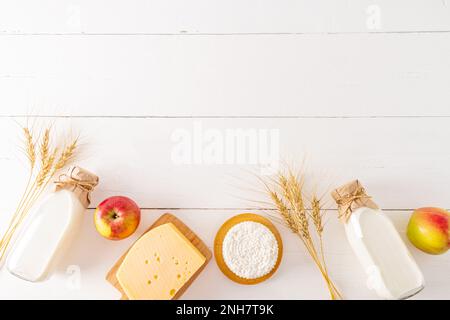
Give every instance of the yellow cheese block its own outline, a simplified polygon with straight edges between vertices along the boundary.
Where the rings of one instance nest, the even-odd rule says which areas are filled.
[[[206,261],[206,259],[202,254],[172,223],[167,223],[149,231],[140,238],[130,249],[116,273],[117,280],[129,299],[141,299],[164,300],[172,299],[175,295]]]

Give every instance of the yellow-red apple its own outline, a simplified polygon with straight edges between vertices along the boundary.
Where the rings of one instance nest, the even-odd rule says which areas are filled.
[[[415,210],[410,219],[407,230],[407,236],[414,245],[421,250],[427,253],[436,255],[445,253],[450,247],[450,233],[449,229],[450,219],[450,213],[444,209],[428,207],[429,208],[422,208]]]
[[[99,204],[94,214],[94,220],[95,226],[100,235],[111,240],[120,240],[126,238],[135,232],[140,222],[140,208],[132,199],[122,196],[114,196],[109,198],[108,198]]]

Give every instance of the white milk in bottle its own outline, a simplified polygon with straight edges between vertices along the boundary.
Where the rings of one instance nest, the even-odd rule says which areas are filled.
[[[379,297],[386,299],[405,299],[418,293],[424,286],[424,278],[419,268],[391,221],[378,207],[365,192],[359,181],[353,181],[333,191],[332,195],[339,207],[339,215],[345,227],[346,235],[351,246],[367,275],[367,286],[377,293]]]
[[[61,257],[69,250],[70,246],[81,227],[85,212],[90,202],[90,193],[98,183],[98,177],[91,173],[78,167],[71,167],[67,174],[62,175],[56,183],[56,188],[54,192],[47,196],[31,215],[29,220],[23,229],[8,258],[7,267],[10,273],[22,279],[34,282],[44,280]]]

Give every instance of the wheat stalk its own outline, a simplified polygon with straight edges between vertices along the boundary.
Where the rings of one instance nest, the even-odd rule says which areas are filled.
[[[318,268],[326,283],[332,300],[342,298],[340,293],[330,278],[325,261],[322,236],[324,231],[323,217],[320,199],[314,195],[310,202],[311,209],[307,210],[305,207],[305,197],[303,191],[304,181],[303,177],[298,177],[289,170],[287,174],[279,172],[276,183],[272,183],[271,187],[268,183],[264,183],[266,190],[275,207],[278,214],[289,229],[294,233],[298,235],[314,262]],[[314,226],[314,230],[319,240],[318,250],[309,229],[310,219]]]
[[[33,170],[35,166],[36,162],[36,154],[35,145],[32,134],[30,129],[25,126],[22,130],[24,137],[24,141],[26,156],[29,161],[30,165],[30,171],[26,186],[18,205],[13,215],[6,231],[4,235],[8,235],[11,231],[11,229],[15,224],[19,216],[20,211],[25,203],[29,193],[29,191],[32,186],[31,182],[33,174]],[[4,244],[3,238],[0,242],[0,251]],[[2,257],[3,253],[0,254]]]
[[[42,160],[42,165],[36,181],[37,188],[39,188],[43,186],[49,176],[49,175],[51,171],[52,170],[56,155],[57,150],[54,150],[51,154],[47,154],[46,158]]]
[[[42,141],[40,145],[40,150],[41,166],[44,166],[49,153],[50,135],[50,128],[46,128],[44,134]]]
[[[30,163],[30,168],[34,168],[36,161],[36,157],[35,146],[33,140],[33,138],[29,129],[25,127],[24,129],[23,127],[23,131],[25,138],[25,147],[26,153]]]
[[[55,165],[54,170],[55,172],[63,168],[73,157],[78,144],[78,139],[76,138],[77,139],[73,139],[71,143],[66,146],[63,150],[58,160]]]
[[[321,236],[324,228],[322,220],[322,211],[321,207],[320,200],[314,195],[311,201],[311,217],[314,225],[319,236],[320,235]]]

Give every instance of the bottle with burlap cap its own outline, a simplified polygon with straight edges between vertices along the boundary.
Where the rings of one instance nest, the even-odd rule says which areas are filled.
[[[34,282],[45,280],[57,264],[70,249],[71,245],[79,236],[86,210],[90,203],[90,195],[99,181],[96,175],[75,165],[69,169],[67,173],[60,175],[55,183],[55,191],[47,195],[41,203],[31,214],[12,249],[7,262],[7,268],[12,274],[22,279]]]
[[[406,299],[420,292],[424,286],[424,279],[422,273],[392,222],[367,193],[359,180],[354,180],[332,191],[332,195],[338,206],[338,215],[344,226],[346,235],[351,247],[364,269],[367,275],[366,283],[370,290],[374,290],[379,297],[386,299]]]

